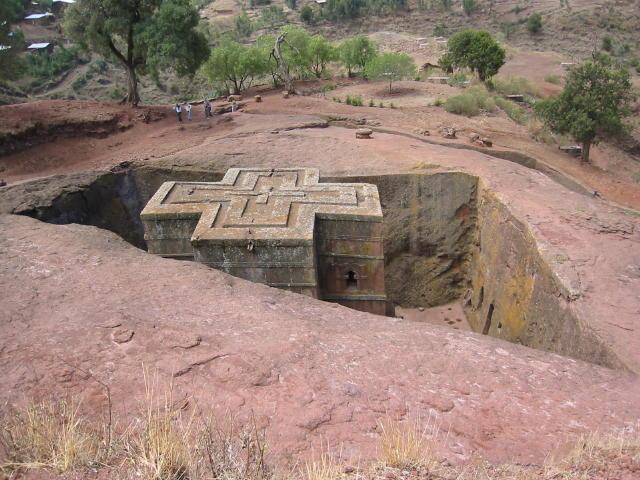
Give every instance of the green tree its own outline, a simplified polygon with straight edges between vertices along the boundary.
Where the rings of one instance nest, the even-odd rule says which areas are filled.
[[[317,78],[320,78],[324,72],[328,63],[338,58],[337,57],[336,48],[324,37],[318,34],[313,36],[310,40],[308,45],[311,69]]]
[[[366,0],[328,0],[324,7],[324,12],[327,17],[332,20],[339,20],[352,19],[358,17],[366,5]]]
[[[138,85],[138,75],[150,74],[156,78],[160,70],[173,69],[180,75],[193,74],[209,54],[209,47],[203,34],[196,30],[199,22],[199,15],[189,0],[77,0],[75,4],[69,6],[65,13],[64,28],[66,35],[84,47],[117,61],[126,69],[128,77],[128,93],[125,101],[136,106],[139,102]]]
[[[459,68],[468,68],[472,71],[477,73],[481,81],[485,81],[496,74],[505,62],[505,51],[493,38],[487,31],[465,30],[453,35],[448,41],[448,52],[441,60],[441,64],[444,64]]]
[[[392,89],[392,82],[408,78],[414,78],[416,71],[416,67],[412,57],[404,53],[383,53],[371,59],[366,65],[365,70],[366,78],[378,80],[385,80],[389,82],[389,93]]]
[[[210,81],[223,83],[229,92],[237,95],[250,86],[254,78],[264,74],[268,71],[267,58],[263,49],[256,46],[247,46],[229,39],[224,39],[221,44],[212,50],[209,58],[202,67]]]
[[[477,8],[477,5],[476,0],[463,0],[462,4],[465,14],[469,16],[475,12]]]
[[[527,29],[530,33],[535,34],[539,33],[542,29],[542,18],[541,14],[536,12],[528,17],[527,22]]]
[[[24,70],[24,64],[19,55],[23,49],[24,43],[24,38],[21,30],[12,31],[12,25],[19,19],[23,12],[22,4],[20,0],[0,0],[0,80],[7,79],[14,79]]]
[[[582,161],[589,162],[590,146],[599,139],[614,136],[627,129],[623,119],[631,114],[631,105],[635,98],[629,74],[626,70],[613,66],[607,56],[595,55],[593,59],[572,68],[567,76],[564,89],[558,97],[541,101],[536,104],[536,112],[553,131],[562,134],[569,134],[582,144]]]
[[[348,71],[348,75],[351,76],[354,69],[358,68],[363,71],[366,64],[377,55],[378,49],[377,44],[364,35],[357,35],[343,41],[338,48],[340,61],[344,64]]]
[[[245,10],[242,10],[241,14],[235,17],[234,21],[235,25],[235,29],[240,37],[246,37],[250,36],[253,31],[253,24],[251,20],[247,14]]]

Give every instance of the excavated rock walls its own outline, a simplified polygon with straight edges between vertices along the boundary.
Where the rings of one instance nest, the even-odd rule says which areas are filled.
[[[476,331],[507,340],[612,367],[621,365],[614,352],[582,322],[572,305],[574,298],[554,275],[541,254],[537,243],[525,224],[516,219],[505,205],[474,176],[461,172],[435,172],[431,174],[412,174],[321,178],[327,182],[361,182],[377,184],[384,215],[385,285],[389,300],[401,306],[410,307],[439,305],[463,297],[469,322]],[[24,214],[52,223],[84,223],[112,230],[134,245],[144,248],[143,230],[139,218],[140,211],[159,186],[166,180],[218,181],[223,173],[185,169],[173,170],[142,167],[106,173],[92,172],[67,176],[58,176],[3,188],[0,194],[0,213]]]
[[[405,307],[434,306],[443,304],[459,298],[468,288],[469,268],[471,260],[471,246],[476,228],[475,203],[477,177],[458,172],[445,173],[392,175],[369,177],[349,177],[349,181],[372,183],[378,186],[384,217],[385,282],[388,300]]]
[[[542,256],[538,246],[527,226],[515,218],[491,190],[484,188],[481,180],[478,185],[477,218],[477,234],[471,257],[470,274],[471,287],[465,295],[465,312],[472,328],[478,332],[535,348],[546,350],[615,368],[622,366],[616,354],[581,321],[572,307],[575,295],[566,289],[555,276]]]

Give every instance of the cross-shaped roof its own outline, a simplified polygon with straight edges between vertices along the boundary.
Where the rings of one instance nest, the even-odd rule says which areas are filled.
[[[356,183],[319,183],[318,169],[304,168],[276,169],[242,168],[231,168],[220,182],[165,182],[146,206],[141,215],[145,220],[199,218],[191,241],[267,240],[312,242],[315,217],[340,219],[346,217],[350,220],[383,221],[377,188],[373,185]]]

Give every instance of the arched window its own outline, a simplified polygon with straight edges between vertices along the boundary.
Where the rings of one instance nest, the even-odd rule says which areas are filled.
[[[351,270],[347,272],[346,279],[346,288],[349,289],[356,289],[357,287],[357,276],[355,272]]]

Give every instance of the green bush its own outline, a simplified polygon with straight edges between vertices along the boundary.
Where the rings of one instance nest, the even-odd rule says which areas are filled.
[[[478,85],[469,88],[462,94],[448,98],[445,103],[445,110],[448,112],[468,116],[473,116],[477,115],[482,111],[494,111],[496,107],[495,101],[483,86]]]
[[[528,17],[527,22],[527,29],[530,33],[535,34],[539,33],[542,29],[542,18],[541,14],[536,12]]]
[[[443,23],[439,23],[437,24],[436,24],[433,31],[433,35],[437,37],[444,37],[446,34],[446,27]]]
[[[556,84],[556,85],[561,83],[561,76],[556,74],[550,74],[546,76],[545,75],[544,80],[547,82],[552,84]]]
[[[438,106],[436,107],[442,106],[445,102],[440,98],[436,98],[434,102],[434,106]]]
[[[234,21],[235,29],[240,37],[246,37],[250,36],[253,31],[253,24],[247,13],[243,10],[241,14],[235,17]]]
[[[66,49],[61,46],[54,50],[51,54],[33,54],[28,56],[28,73],[37,79],[45,79],[49,80],[54,78],[60,74],[79,64],[79,50],[76,46]]]
[[[477,4],[475,0],[463,0],[462,3],[465,14],[469,16],[470,15],[475,12],[477,8]]]
[[[602,40],[602,49],[610,53],[613,49],[613,39],[609,36],[604,36]]]
[[[373,99],[370,99],[369,103],[368,104],[369,107],[375,107],[375,103]]]
[[[72,83],[72,89],[76,91],[86,86],[88,80],[87,76],[82,76],[75,79]]]
[[[520,94],[534,96],[538,96],[538,91],[526,78],[517,76],[507,76],[503,77],[494,77],[488,84],[495,92],[504,95],[513,95]]]
[[[315,23],[315,16],[313,8],[309,5],[307,4],[302,7],[300,11],[300,17],[303,22],[307,24],[311,24]]]
[[[449,79],[447,83],[451,86],[463,86],[467,80],[467,76],[464,72],[458,71],[449,77]]]
[[[262,10],[261,15],[260,22],[263,27],[275,28],[285,23],[286,23],[286,15],[282,7],[274,5],[270,5],[269,7]]]
[[[524,108],[521,107],[511,101],[501,97],[495,97],[494,99],[497,106],[501,109],[513,120],[518,123],[522,125],[527,124],[528,116]]]

